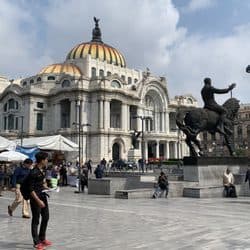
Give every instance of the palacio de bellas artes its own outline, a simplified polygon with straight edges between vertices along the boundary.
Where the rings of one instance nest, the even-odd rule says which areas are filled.
[[[20,138],[21,129],[23,138],[57,135],[61,135],[76,143],[81,145],[81,161],[84,162],[89,159],[96,163],[103,158],[108,160],[129,159],[137,160],[142,157],[147,161],[151,158],[162,159],[173,159],[182,158],[189,155],[189,150],[185,143],[183,135],[178,129],[175,122],[176,112],[179,107],[194,107],[198,105],[197,100],[190,94],[184,94],[172,97],[168,90],[168,80],[164,77],[155,75],[150,70],[150,65],[144,70],[131,69],[126,63],[126,55],[121,54],[122,48],[115,48],[103,41],[101,29],[102,23],[99,19],[94,18],[92,34],[84,34],[86,40],[70,49],[63,62],[56,62],[43,68],[33,76],[15,80],[9,80],[1,75],[0,116],[0,135],[9,139]],[[79,159],[78,152],[65,153],[66,160],[72,161]],[[138,145],[134,148],[131,138],[132,134],[140,131],[143,135],[138,136]]]

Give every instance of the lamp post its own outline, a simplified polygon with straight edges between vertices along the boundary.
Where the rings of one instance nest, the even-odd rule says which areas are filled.
[[[78,191],[75,191],[75,193],[80,193],[81,191],[80,183],[81,169],[81,129],[85,126],[92,126],[88,123],[82,124],[81,121],[81,108],[80,101],[78,101],[77,104],[78,110],[79,122],[77,123],[75,122],[71,124],[77,126],[78,126],[78,143],[79,141],[78,147],[79,145],[78,150],[79,163],[78,168],[78,176],[79,182],[78,187]]]
[[[144,138],[144,120],[152,120],[152,117],[148,116],[133,116],[133,119],[140,119],[142,123],[141,139],[141,161],[142,159],[141,166],[142,170],[144,173],[144,169],[145,155],[145,146],[144,141],[145,143]]]

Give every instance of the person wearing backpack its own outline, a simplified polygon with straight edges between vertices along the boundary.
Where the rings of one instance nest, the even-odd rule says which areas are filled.
[[[12,204],[8,206],[8,212],[9,216],[13,216],[13,213],[18,206],[18,205],[22,203],[22,217],[25,218],[30,218],[29,211],[29,201],[24,199],[22,194],[20,190],[20,187],[24,180],[27,176],[29,173],[33,163],[34,162],[30,159],[28,158],[23,161],[25,162],[15,169],[12,180],[12,190],[15,191],[15,199]]]
[[[46,191],[45,193],[44,191],[49,188],[46,185],[44,170],[48,163],[48,153],[40,151],[35,156],[36,160],[36,164],[34,168],[30,172],[29,176],[27,178],[27,185],[29,190],[30,198],[30,203],[32,215],[31,229],[33,241],[35,249],[42,250],[49,246],[53,243],[46,239],[46,234],[47,226],[49,218],[49,210]],[[38,234],[38,230],[40,219],[41,215],[41,221],[39,230]]]

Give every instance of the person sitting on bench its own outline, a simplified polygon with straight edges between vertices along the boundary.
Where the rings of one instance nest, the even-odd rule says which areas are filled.
[[[225,196],[228,197],[237,197],[236,193],[236,189],[234,183],[234,177],[229,168],[228,167],[224,173],[223,178],[223,183],[225,190]]]

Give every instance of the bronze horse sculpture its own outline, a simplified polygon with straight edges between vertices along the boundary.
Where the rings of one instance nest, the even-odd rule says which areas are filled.
[[[177,112],[176,119],[176,123],[179,128],[186,136],[185,140],[188,146],[189,146],[190,152],[192,156],[203,156],[203,151],[200,142],[197,138],[198,134],[206,131],[212,134],[219,133],[224,136],[224,140],[227,147],[231,156],[234,155],[233,134],[232,132],[234,128],[234,119],[236,118],[239,108],[239,101],[234,98],[229,98],[223,105],[227,112],[226,116],[225,127],[225,133],[223,133],[219,130],[217,128],[220,119],[219,115],[214,111],[209,110],[205,108],[200,108],[184,109]],[[195,144],[198,148],[199,152],[196,151]]]

